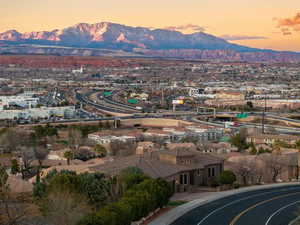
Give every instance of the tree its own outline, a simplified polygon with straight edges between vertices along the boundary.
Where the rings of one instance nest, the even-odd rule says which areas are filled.
[[[271,181],[275,183],[277,180],[279,176],[286,168],[287,164],[283,157],[281,155],[269,154],[265,154],[262,158],[263,162],[264,161],[266,168],[268,172],[271,176]]]
[[[227,184],[231,185],[236,181],[236,177],[234,173],[232,171],[226,170],[224,171],[220,174],[220,175],[218,180],[220,184],[226,185]]]
[[[254,166],[253,168],[252,175],[254,183],[259,184],[261,184],[264,180],[264,178],[266,174],[265,168],[263,164],[262,157],[261,155],[255,157]],[[259,151],[260,153],[260,150]]]
[[[34,186],[33,194],[36,199],[41,200],[48,197],[49,191],[54,191],[54,190],[58,192],[65,191],[72,193],[83,195],[88,203],[94,208],[98,209],[104,205],[111,202],[108,189],[108,181],[102,173],[89,173],[77,174],[71,171],[65,170],[58,172],[56,170],[52,170],[42,179],[40,183],[36,183]]]
[[[246,137],[247,135],[246,130],[241,129],[239,133],[231,137],[230,142],[230,143],[238,148],[238,151],[242,151],[248,148],[249,147],[246,141]]]
[[[135,185],[140,183],[146,179],[148,178],[143,172],[142,170],[136,167],[128,167],[120,172],[118,177],[122,183],[125,190],[127,190],[131,188]]]
[[[47,126],[43,126],[39,125],[34,127],[35,134],[37,138],[47,137],[47,136],[51,137],[54,136],[58,136],[58,132],[57,128],[52,126],[49,124],[45,125]]]
[[[240,160],[236,163],[234,168],[233,169],[234,173],[242,180],[242,184],[245,186],[248,185],[249,182],[252,177],[253,171],[254,166],[255,168],[255,164],[253,159],[243,158],[242,159],[238,159]]]
[[[298,140],[297,142],[296,140],[295,146],[299,151],[300,149],[300,140]]]
[[[32,139],[30,138],[30,134],[26,132],[23,130],[19,130],[12,128],[8,128],[10,129],[7,129],[3,132],[2,133],[0,137],[0,145],[2,145],[4,147],[5,151],[10,153],[13,152],[18,151],[20,147],[26,146],[30,146],[32,143]]]
[[[173,193],[172,188],[170,184],[164,180],[160,179],[154,179],[148,178],[140,183],[133,186],[125,192],[122,198],[118,201],[107,205],[100,209],[100,211],[94,214],[87,216],[80,221],[79,225],[130,225],[132,221],[137,221],[146,216],[151,212],[160,207],[164,206],[168,203],[169,199]],[[130,168],[129,171],[135,171],[140,172],[135,168]]]
[[[253,103],[251,101],[247,101],[246,106],[248,107],[246,108],[253,109]]]
[[[74,151],[74,159],[83,160],[81,161],[86,161],[90,159],[95,158],[95,152],[89,149],[85,148],[81,148]]]
[[[38,160],[37,173],[36,179],[38,183],[40,180],[40,172],[42,168],[42,164],[43,160],[45,160],[49,152],[48,149],[45,148],[41,146],[36,147],[38,148],[34,148],[34,154],[36,159]]]
[[[12,159],[11,162],[11,172],[12,174],[16,174],[20,172],[20,167],[17,159]]]
[[[103,145],[97,144],[94,148],[94,150],[99,156],[104,157],[107,155],[107,151],[105,147]]]
[[[8,175],[6,171],[5,167],[0,164],[0,192],[1,192],[6,188],[6,184],[8,179]]]
[[[194,143],[196,145],[198,143],[199,139],[198,137],[189,135],[187,136],[186,136],[180,141],[183,143]]]
[[[104,128],[109,129],[112,127],[112,124],[107,120],[104,125]]]
[[[254,155],[258,154],[258,152],[254,144],[252,142],[250,145],[250,154]]]
[[[0,165],[0,218],[0,224],[9,225],[13,225],[20,224],[20,223],[28,213],[26,205],[18,200],[15,195],[12,195],[10,191],[8,183],[7,184],[8,179],[8,175],[4,167]]]
[[[70,165],[70,161],[74,158],[74,153],[71,151],[66,151],[65,153],[64,151],[64,156],[67,160],[67,164]]]
[[[48,149],[43,147],[44,146],[37,146],[39,147],[35,147],[34,150],[34,154],[36,159],[37,159],[40,166],[41,168],[42,166],[42,161],[46,159],[48,154],[49,154],[49,153]]]
[[[29,173],[30,167],[31,169],[31,164],[33,161],[35,157],[34,152],[34,147],[30,146],[23,145],[25,146],[20,147],[20,150],[22,162],[21,167],[22,177],[24,180],[26,172],[27,173]]]
[[[75,150],[79,148],[79,147],[82,143],[83,139],[81,132],[77,129],[75,128],[71,128],[70,130],[69,128],[68,135],[68,143],[71,149]]]
[[[111,150],[111,154],[114,156],[127,156],[135,154],[135,151],[137,146],[136,142],[128,141],[125,142],[121,141],[113,141],[110,145]]]
[[[47,220],[51,222],[51,224],[56,225],[76,225],[82,218],[82,217],[91,212],[91,210],[88,204],[86,199],[82,195],[70,192],[67,190],[63,191],[54,190],[56,191],[51,191],[47,198],[42,201],[41,208]]]
[[[274,144],[273,145],[274,148],[290,148],[291,147],[287,142],[280,140],[275,140]]]

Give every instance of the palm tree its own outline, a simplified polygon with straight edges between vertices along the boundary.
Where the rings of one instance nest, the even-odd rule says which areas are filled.
[[[73,158],[73,152],[71,151],[66,151],[64,154],[64,156],[67,160],[67,164],[70,165],[70,162]]]
[[[49,152],[47,148],[45,148],[42,146],[41,146],[36,147],[38,148],[34,147],[34,155],[37,160],[38,160],[37,175],[37,182],[41,181],[40,180],[40,172],[43,165],[42,166],[43,160],[45,160]]]

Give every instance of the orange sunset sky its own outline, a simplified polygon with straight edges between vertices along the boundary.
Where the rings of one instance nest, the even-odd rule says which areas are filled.
[[[268,48],[279,50],[283,50],[300,51],[300,0],[188,0],[79,0],[0,0],[1,5],[0,10],[0,33],[10,29],[15,29],[21,32],[60,29],[81,22],[94,23],[106,21],[124,24],[132,26],[142,26],[156,28],[164,28],[175,29],[187,33],[203,30],[208,33],[228,39],[232,42],[253,47]]]

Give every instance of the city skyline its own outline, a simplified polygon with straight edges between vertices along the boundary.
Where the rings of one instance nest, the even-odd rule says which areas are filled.
[[[164,28],[176,30],[186,33],[197,32],[202,31],[229,40],[230,42],[253,47],[280,50],[296,51],[300,52],[300,2],[295,0],[282,1],[278,0],[272,0],[272,4],[255,0],[247,0],[241,1],[233,0],[229,0],[223,3],[215,0],[211,1],[206,0],[200,1],[190,0],[183,2],[177,0],[160,2],[156,0],[150,2],[146,2],[134,0],[124,1],[113,0],[109,2],[100,2],[95,0],[91,0],[87,3],[80,0],[76,0],[72,1],[68,0],[61,2],[57,0],[39,2],[35,0],[29,0],[24,3],[17,2],[16,0],[6,1],[0,0],[3,6],[0,10],[1,15],[0,32],[13,29],[23,32],[60,29],[82,22],[91,23],[96,23],[105,21],[123,24],[131,26],[139,26],[155,28]]]

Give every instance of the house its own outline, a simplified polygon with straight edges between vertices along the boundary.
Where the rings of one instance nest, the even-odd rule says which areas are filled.
[[[136,154],[142,155],[146,153],[148,153],[154,151],[155,151],[155,144],[153,142],[145,141],[143,142],[139,142],[136,149]]]
[[[189,150],[196,151],[197,149],[196,145],[193,143],[168,143],[166,146],[167,150],[171,150],[173,151],[185,149],[185,150]]]
[[[149,129],[151,130],[148,130],[142,134],[143,138],[146,140],[161,140],[163,142],[170,142],[171,140],[171,133],[168,131],[153,129]]]
[[[279,134],[281,135],[269,134],[252,134],[254,135],[249,135],[246,139],[247,143],[260,144],[267,144],[271,145],[275,143],[277,141],[282,141],[287,143],[288,144],[293,144],[300,139],[298,136],[289,135]]]
[[[228,92],[220,92],[216,94],[216,98],[219,99],[223,99],[238,100],[244,100],[245,98],[245,94],[244,94],[240,92],[226,91]]]
[[[229,143],[225,142],[221,142],[217,143],[200,143],[198,146],[199,151],[203,152],[204,153],[212,153],[221,154],[225,154],[233,152],[237,152],[238,150],[238,148],[233,146]]]
[[[139,167],[144,173],[153,178],[162,178],[171,183],[176,192],[181,192],[190,191],[199,186],[206,186],[216,179],[223,170],[223,160],[219,158],[206,154],[199,153],[198,151],[184,149],[178,150],[165,150],[157,151],[142,155],[134,155],[115,159],[111,162],[93,167],[89,167],[91,171],[95,171],[102,172],[109,175],[116,175],[122,170],[128,167]]]
[[[238,182],[242,182],[241,174],[246,174],[245,170],[250,170],[247,174],[247,179],[249,184],[255,184],[259,182],[268,183],[273,182],[272,177],[274,173],[278,173],[276,179],[277,182],[287,182],[293,180],[298,179],[299,175],[300,161],[298,152],[289,152],[285,154],[276,154],[266,153],[259,155],[240,155],[229,157],[225,162],[225,169],[234,171],[237,175]]]
[[[143,101],[147,101],[149,97],[150,96],[146,93],[134,93],[134,92],[130,94],[131,99],[132,98],[135,98]]]

